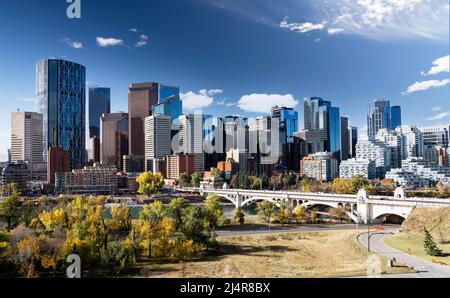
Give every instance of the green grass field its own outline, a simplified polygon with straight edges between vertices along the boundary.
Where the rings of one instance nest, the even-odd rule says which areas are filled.
[[[424,237],[423,233],[407,233],[403,232],[390,237],[389,237],[384,240],[386,244],[392,247],[401,251],[425,260],[432,262],[450,266],[450,241],[448,241],[444,244],[440,244],[437,238],[434,239],[439,247],[444,252],[445,256],[441,257],[434,257],[427,255],[424,249],[424,242],[423,244]]]

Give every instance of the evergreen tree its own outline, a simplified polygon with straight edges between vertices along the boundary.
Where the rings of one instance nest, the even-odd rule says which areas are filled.
[[[442,250],[438,248],[437,244],[435,243],[433,238],[430,232],[425,228],[424,229],[425,235],[424,242],[424,246],[426,253],[430,256],[442,256]]]

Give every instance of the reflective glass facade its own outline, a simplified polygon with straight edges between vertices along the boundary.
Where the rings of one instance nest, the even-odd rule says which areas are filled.
[[[394,129],[393,130],[400,126],[402,126],[402,122],[401,107],[399,106],[392,106],[391,109],[391,124],[390,129]]]
[[[100,137],[100,124],[102,115],[105,114],[110,113],[111,107],[111,88],[93,87],[89,89],[89,138]]]
[[[368,118],[368,137],[374,137],[380,129],[384,128],[389,129],[391,128],[391,111],[390,102],[385,100],[375,100],[370,103],[369,107]]]
[[[179,118],[182,114],[182,102],[180,98],[179,91],[179,87],[174,87],[162,85],[159,85],[158,104],[154,105],[152,109],[152,114],[160,114],[172,117],[172,124],[177,125],[179,124]]]
[[[293,143],[294,139],[294,133],[298,131],[299,127],[298,123],[299,119],[298,112],[292,108],[280,107],[274,107],[272,110],[272,117],[280,119],[280,135],[282,139],[283,137],[282,143]]]
[[[340,157],[341,143],[341,124],[340,109],[336,107],[329,107],[328,110],[328,148],[327,146],[328,151],[334,155],[336,159],[340,160],[341,156]]]
[[[44,159],[47,160],[48,147],[60,147],[65,150],[69,150],[71,154],[70,164],[72,168],[83,166],[85,161],[85,129],[86,125],[85,120],[86,72],[85,67],[79,64],[63,60],[53,59],[46,59],[37,63],[37,92],[39,112],[43,114],[43,133]]]

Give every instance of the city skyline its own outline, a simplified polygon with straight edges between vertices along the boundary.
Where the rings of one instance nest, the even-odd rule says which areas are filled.
[[[111,87],[112,112],[127,110],[127,91],[130,84],[138,82],[155,82],[180,87],[185,113],[201,109],[204,113],[222,116],[240,114],[250,118],[269,113],[274,103],[280,103],[299,112],[300,128],[303,128],[303,97],[321,96],[341,109],[341,116],[349,116],[350,124],[359,128],[360,133],[365,131],[366,113],[370,100],[384,98],[403,108],[403,124],[426,126],[449,123],[449,107],[445,99],[448,94],[448,33],[448,18],[441,24],[432,22],[423,34],[396,35],[395,18],[405,18],[406,12],[418,15],[420,6],[407,8],[396,7],[392,15],[386,15],[386,36],[379,32],[356,31],[342,23],[340,28],[331,27],[312,13],[310,17],[300,12],[302,8],[317,12],[317,7],[308,1],[299,1],[292,11],[294,15],[287,15],[289,4],[282,4],[271,11],[279,15],[269,18],[262,8],[251,10],[253,0],[244,5],[234,1],[213,1],[216,5],[196,0],[190,6],[175,0],[156,4],[154,11],[163,10],[174,16],[184,10],[189,13],[169,19],[189,25],[167,27],[165,21],[156,12],[148,11],[152,18],[140,13],[134,22],[110,22],[119,14],[129,15],[138,5],[132,0],[124,9],[117,4],[106,2],[101,15],[97,18],[94,14],[98,12],[93,5],[83,1],[83,17],[79,21],[65,18],[65,1],[46,1],[50,9],[37,12],[33,8],[41,4],[4,1],[0,7],[6,5],[11,14],[1,17],[6,26],[0,26],[0,34],[10,42],[0,49],[0,64],[5,66],[0,73],[0,100],[7,105],[0,113],[3,120],[0,131],[3,140],[0,146],[0,160],[6,160],[9,142],[11,112],[18,110],[36,112],[35,81],[35,65],[37,61],[53,56],[86,65],[87,87],[97,85]],[[25,46],[24,40],[18,38],[28,32],[35,51],[28,53],[13,50]],[[427,4],[439,11],[449,10],[444,1],[431,1]],[[42,25],[36,27],[36,19],[45,16],[52,20],[56,26]],[[221,38],[211,37],[211,29]],[[208,24],[208,33],[201,28]],[[41,31],[41,40],[34,36]],[[175,3],[174,10],[167,9]],[[325,5],[319,12],[326,12]],[[188,43],[189,38],[198,41]]]

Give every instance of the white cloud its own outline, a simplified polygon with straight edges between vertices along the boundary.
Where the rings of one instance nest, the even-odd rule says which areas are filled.
[[[449,24],[448,15],[447,0],[336,0],[322,8],[334,21],[330,20],[334,25],[345,30],[346,33],[357,34],[373,39],[386,40],[396,38],[403,38],[418,37],[439,40],[448,41]]]
[[[450,55],[448,55],[437,59],[434,61],[433,62],[433,67],[427,72],[422,72],[422,75],[426,76],[439,74],[442,73],[449,73],[449,66],[450,58],[449,60]]]
[[[431,108],[432,112],[437,112],[442,110],[442,107],[438,106],[434,106]]]
[[[83,47],[83,43],[78,41],[73,41],[73,40],[69,38],[65,38],[63,41],[69,46],[75,49],[82,49]]]
[[[121,39],[113,38],[96,37],[97,43],[97,45],[101,47],[107,47],[123,45],[124,43],[125,42]]]
[[[323,30],[325,27],[324,23],[313,23],[309,22],[299,23],[289,23],[287,20],[283,20],[280,24],[280,28],[285,28],[296,32],[305,33],[316,30]]]
[[[450,112],[444,112],[437,114],[437,115],[426,119],[426,120],[431,121],[435,121],[444,119],[450,116]]]
[[[200,109],[205,108],[213,104],[214,100],[214,96],[223,93],[223,90],[217,89],[209,90],[203,89],[196,93],[191,91],[186,93],[181,93],[180,96],[183,102],[183,108],[190,110],[196,110]]]
[[[237,104],[238,107],[247,112],[265,113],[269,113],[274,106],[284,106],[292,108],[298,105],[299,101],[295,100],[291,94],[282,95],[276,94],[252,94],[250,95],[246,95],[242,97]]]
[[[445,86],[449,84],[450,83],[450,79],[446,79],[442,80],[431,80],[427,81],[417,82],[412,85],[408,87],[407,91],[403,92],[402,94],[404,95],[412,93],[419,91],[423,91],[427,90],[431,88],[436,88]]]
[[[340,28],[329,28],[327,31],[329,35],[333,35],[338,34],[344,32],[344,29]]]
[[[135,28],[130,28],[128,31],[137,33],[139,31]]]
[[[147,45],[149,39],[147,35],[143,34],[141,34],[139,40],[135,45],[135,47],[142,47],[146,45]]]

